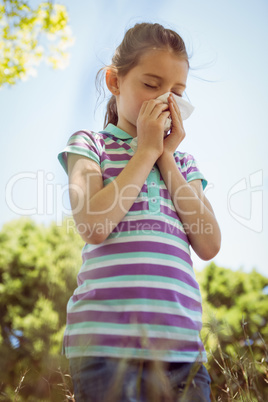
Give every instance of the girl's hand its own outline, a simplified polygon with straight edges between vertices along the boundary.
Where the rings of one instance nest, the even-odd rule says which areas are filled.
[[[168,104],[172,121],[171,131],[169,135],[164,139],[164,150],[165,154],[167,152],[173,154],[176,150],[179,145],[183,140],[186,136],[181,115],[180,110],[172,94],[171,94],[168,99]]]
[[[138,149],[145,149],[155,153],[156,159],[162,155],[164,148],[164,128],[165,122],[170,113],[168,109],[168,105],[163,103],[159,100],[155,99],[153,99],[144,102],[141,107],[137,121]]]

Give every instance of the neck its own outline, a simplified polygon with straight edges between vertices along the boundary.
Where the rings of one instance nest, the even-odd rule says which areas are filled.
[[[123,122],[123,121],[119,119],[117,124],[116,126],[130,135],[134,138],[137,137],[137,127],[128,122]]]

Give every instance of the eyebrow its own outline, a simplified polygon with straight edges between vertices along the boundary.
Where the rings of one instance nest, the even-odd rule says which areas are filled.
[[[155,74],[148,73],[144,73],[143,76],[145,76],[158,79],[158,80],[162,80],[162,77],[159,76]],[[186,88],[186,85],[181,83],[177,83],[173,86],[180,86],[184,88]]]

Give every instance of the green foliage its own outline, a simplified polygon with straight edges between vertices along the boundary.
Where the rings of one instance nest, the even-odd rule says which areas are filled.
[[[60,228],[53,223],[48,227],[38,225],[30,220],[23,219],[9,223],[4,226],[0,235],[0,335],[0,400],[7,401],[14,399],[8,395],[13,395],[15,390],[18,386],[21,378],[25,375],[24,384],[20,391],[21,400],[36,401],[40,398],[47,398],[54,401],[64,400],[56,384],[63,381],[57,367],[61,366],[63,371],[67,372],[66,361],[61,355],[61,346],[66,320],[66,304],[76,285],[76,276],[81,264],[80,258],[82,242],[77,234],[73,231],[68,231],[68,223],[67,219]]]
[[[20,80],[26,80],[29,76],[36,75],[36,66],[43,60],[55,68],[65,68],[68,62],[69,55],[66,50],[73,42],[70,26],[68,24],[68,14],[65,6],[59,4],[55,4],[51,1],[41,2],[35,9],[29,5],[29,1],[17,0],[4,0],[0,2],[0,86],[7,85],[14,85]]]
[[[268,355],[267,351],[268,329],[268,297],[264,290],[268,283],[268,279],[254,270],[248,274],[240,270],[235,272],[229,269],[219,267],[212,263],[201,272],[197,274],[203,298],[203,319],[204,325],[202,334],[209,357],[208,368],[213,381],[212,389],[215,395],[220,396],[225,400],[263,401],[265,393],[268,401],[267,386],[267,363]]]

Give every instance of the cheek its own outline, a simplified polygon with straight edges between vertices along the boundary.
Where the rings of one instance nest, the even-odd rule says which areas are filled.
[[[142,106],[144,102],[149,101],[147,100],[153,99],[153,96],[148,96],[148,94],[142,94],[144,93],[140,94],[139,94],[136,99],[135,110],[139,113]]]
[[[135,111],[138,115],[143,104],[143,101],[139,101],[141,102],[137,102],[135,109]]]
[[[153,98],[153,96],[148,96],[148,94],[140,90],[141,89],[137,90],[137,88],[132,88],[132,91],[128,93],[127,106],[128,110],[131,115],[132,119],[137,120],[138,116],[139,116],[140,110],[144,102],[149,100]]]
[[[138,116],[143,103],[144,102],[142,98],[136,97],[137,98],[133,98],[130,104],[131,110],[131,114],[132,112],[133,117],[137,119]]]

